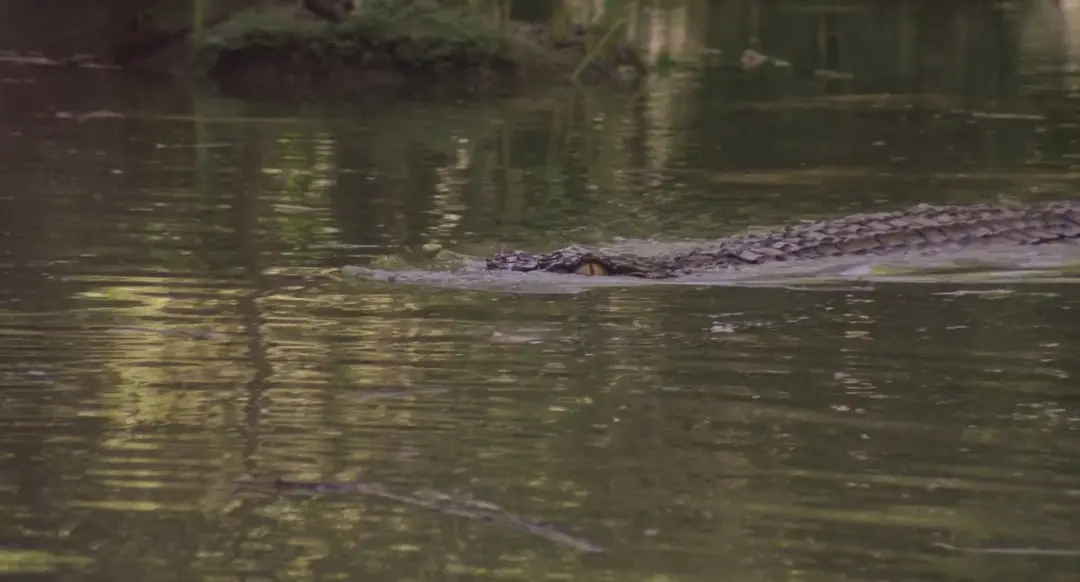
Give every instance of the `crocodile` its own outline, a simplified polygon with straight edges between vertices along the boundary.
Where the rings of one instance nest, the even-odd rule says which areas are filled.
[[[687,275],[736,270],[769,263],[810,261],[836,257],[883,256],[908,253],[937,254],[949,251],[1002,245],[1015,247],[1080,242],[1080,201],[1053,201],[1023,205],[1001,204],[945,205],[920,204],[900,211],[854,214],[833,219],[802,222],[759,234],[746,234],[722,238],[692,249],[652,256],[602,251],[573,245],[548,252],[535,254],[517,250],[497,252],[485,260],[487,271],[541,272],[597,276],[625,276],[649,279],[671,279]]]

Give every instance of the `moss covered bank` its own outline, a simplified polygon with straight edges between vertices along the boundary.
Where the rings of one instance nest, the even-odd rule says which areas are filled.
[[[245,10],[192,37],[196,67],[231,92],[257,93],[310,92],[329,94],[373,95],[404,92],[432,94],[474,94],[506,93],[530,84],[633,80],[645,72],[635,49],[605,41],[603,32],[574,27],[557,37],[543,27],[519,23],[500,26],[472,12],[423,4],[386,4],[370,0],[339,23],[316,19],[297,11],[274,7]]]

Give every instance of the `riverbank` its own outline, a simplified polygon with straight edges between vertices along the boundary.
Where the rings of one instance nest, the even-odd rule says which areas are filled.
[[[635,50],[622,44],[590,51],[603,33],[574,26],[558,40],[541,26],[519,23],[500,26],[470,11],[415,4],[391,9],[377,2],[369,2],[337,24],[304,16],[294,11],[271,7],[243,11],[191,37],[196,70],[229,92],[250,95],[310,93],[362,97],[388,93],[415,92],[438,95],[504,94],[531,84],[610,81],[619,82],[642,77],[646,71]]]

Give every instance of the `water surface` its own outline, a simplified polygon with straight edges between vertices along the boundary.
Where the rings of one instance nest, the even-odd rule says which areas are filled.
[[[0,248],[0,570],[62,579],[437,580],[505,579],[646,580],[1070,580],[1080,559],[1080,418],[1075,407],[1080,293],[1073,284],[1025,282],[988,285],[879,283],[833,288],[645,287],[601,288],[571,295],[494,293],[353,281],[336,276],[341,265],[429,264],[440,249],[480,255],[504,247],[538,248],[630,238],[706,238],[756,226],[913,204],[1063,198],[1075,191],[1076,126],[1059,101],[1035,100],[1042,77],[1013,76],[1015,99],[912,85],[836,85],[805,77],[772,77],[716,68],[659,79],[637,98],[611,91],[546,95],[495,103],[406,103],[377,112],[340,104],[298,106],[227,98],[76,72],[10,67],[1,74],[14,80],[1,146],[3,244]],[[274,479],[362,483],[384,488],[299,495],[272,487]],[[459,506],[516,516],[518,520],[474,519],[400,501],[440,494]]]

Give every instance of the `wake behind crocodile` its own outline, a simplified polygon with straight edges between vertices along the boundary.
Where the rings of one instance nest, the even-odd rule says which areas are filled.
[[[369,279],[447,288],[534,293],[574,293],[598,287],[640,285],[819,286],[823,283],[902,282],[959,282],[964,284],[1080,281],[1080,202],[1048,202],[1025,206],[985,205],[951,206],[920,205],[898,212],[851,215],[831,220],[806,221],[758,234],[736,235],[713,240],[668,242],[641,240],[595,247],[572,245],[545,253],[501,251],[483,260],[463,255],[448,271],[346,267],[345,274]]]

